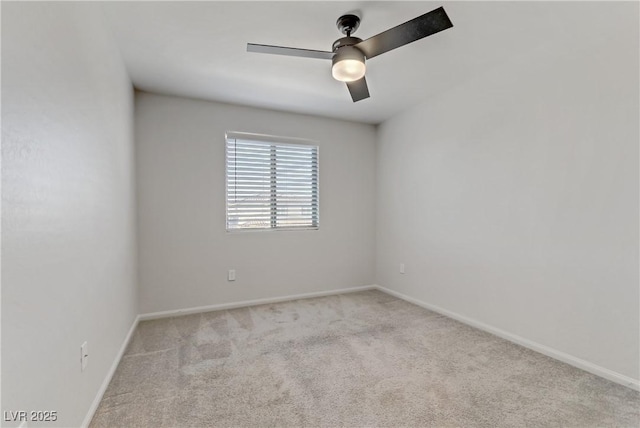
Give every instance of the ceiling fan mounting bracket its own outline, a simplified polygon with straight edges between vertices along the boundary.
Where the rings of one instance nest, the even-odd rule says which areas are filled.
[[[358,16],[351,14],[341,16],[337,21],[336,24],[339,30],[345,35],[350,36],[356,31],[359,26],[360,22],[360,18]]]

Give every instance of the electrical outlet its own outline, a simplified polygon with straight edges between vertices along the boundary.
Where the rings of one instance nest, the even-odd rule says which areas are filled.
[[[405,265],[406,264],[402,263],[400,265],[400,274],[405,274]]]
[[[89,358],[88,351],[88,343],[85,341],[81,346],[81,360],[80,358],[81,364],[81,371],[83,371],[86,369],[88,362],[88,356]]]
[[[233,269],[232,269],[228,271],[228,281],[235,281],[236,279],[236,271]]]

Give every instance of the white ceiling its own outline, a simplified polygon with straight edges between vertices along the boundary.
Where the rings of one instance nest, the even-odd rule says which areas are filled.
[[[340,118],[369,123],[379,123],[401,111],[516,58],[532,50],[565,48],[566,42],[583,36],[597,17],[597,10],[585,3],[507,2],[375,2],[351,1],[325,2],[300,1],[296,2],[112,2],[103,5],[134,85],[139,90]],[[345,85],[331,78],[331,61],[245,52],[247,42],[324,50],[331,50],[332,41],[342,36],[335,25],[336,18],[347,12],[358,14],[363,19],[355,36],[365,39],[443,5],[455,27],[367,61],[367,77],[371,98],[353,104]],[[594,16],[584,22],[585,14]]]

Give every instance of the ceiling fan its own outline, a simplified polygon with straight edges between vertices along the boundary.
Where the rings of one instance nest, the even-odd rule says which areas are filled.
[[[277,46],[247,43],[247,52],[253,52],[332,60],[332,76],[337,80],[345,82],[354,102],[370,97],[365,77],[365,59],[370,59],[379,55],[449,28],[453,25],[442,6],[365,40],[352,36],[359,26],[361,18],[352,14],[343,15],[338,19],[336,25],[345,36],[333,42],[332,52]]]

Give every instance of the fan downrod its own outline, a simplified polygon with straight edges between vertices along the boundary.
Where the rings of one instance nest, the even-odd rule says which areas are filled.
[[[337,21],[336,24],[341,33],[347,36],[351,36],[355,32],[359,26],[360,22],[360,18],[358,16],[351,14],[341,16]]]

